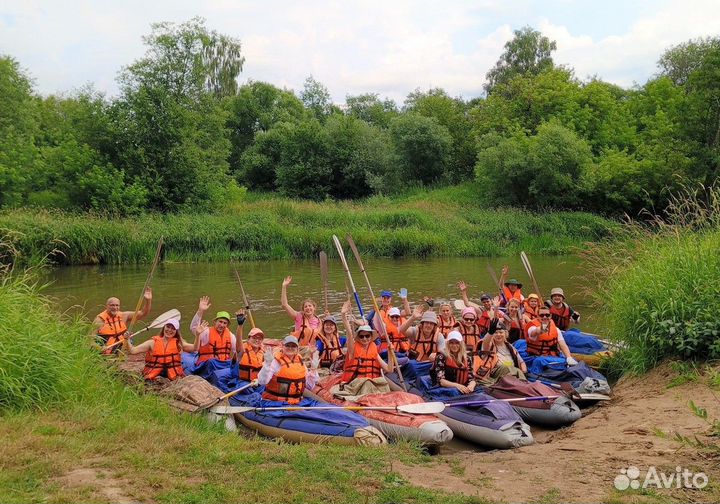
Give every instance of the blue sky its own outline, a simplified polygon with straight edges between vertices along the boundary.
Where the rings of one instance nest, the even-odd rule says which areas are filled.
[[[0,0],[0,53],[14,56],[35,80],[36,89],[43,94],[70,92],[88,83],[110,95],[117,93],[117,71],[145,53],[141,38],[155,21],[183,22],[196,15],[206,18],[208,27],[241,39],[246,62],[240,81],[260,80],[298,91],[309,74],[326,85],[336,103],[343,103],[346,95],[372,91],[400,102],[415,88],[443,87],[452,95],[470,98],[481,94],[485,73],[492,67],[515,29],[530,25],[557,41],[556,62],[573,67],[580,79],[593,75],[625,87],[644,82],[656,73],[656,61],[667,47],[696,37],[720,35],[720,4],[717,0],[663,1],[498,0],[452,1],[369,0],[363,1],[263,1],[222,0],[202,2],[181,0],[139,1],[20,1]]]

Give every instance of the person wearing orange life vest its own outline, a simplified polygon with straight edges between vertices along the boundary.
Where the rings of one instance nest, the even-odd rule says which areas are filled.
[[[326,314],[323,320],[322,329],[316,336],[318,341],[322,344],[322,350],[320,354],[320,367],[330,368],[334,362],[342,356],[342,346],[340,342],[338,329],[336,320],[332,315]]]
[[[526,299],[523,303],[523,320],[526,324],[538,318],[538,309],[541,304],[541,300],[539,296],[535,293],[530,293]]]
[[[457,286],[461,293],[463,301],[466,307],[471,307],[475,310],[477,318],[477,323],[480,329],[480,333],[484,336],[488,331],[492,319],[497,317],[498,310],[492,303],[492,298],[488,293],[483,293],[480,298],[481,306],[476,305],[470,302],[467,293],[467,284],[462,280],[457,283]]]
[[[357,379],[367,379],[376,380],[377,392],[389,392],[390,388],[388,383],[381,383],[378,379],[383,378],[382,372],[389,373],[393,368],[383,361],[379,354],[377,346],[373,339],[373,329],[368,325],[362,325],[357,328],[354,335],[351,327],[350,316],[351,307],[350,302],[346,300],[341,311],[347,334],[347,353],[345,359],[341,384],[348,384]]]
[[[136,319],[140,319],[148,315],[151,309],[152,299],[152,290],[148,287],[143,294],[144,304],[140,311],[120,311],[120,300],[114,296],[107,299],[104,311],[97,315],[93,322],[94,329],[97,339],[98,344],[104,347],[107,347],[124,340],[128,329],[128,324],[135,314]],[[118,352],[121,345],[117,345],[110,349],[103,349],[102,354],[107,355]]]
[[[473,376],[469,357],[460,332],[454,330],[448,333],[445,348],[441,351],[437,352],[430,374],[434,385],[438,385],[442,387],[450,387],[455,388],[463,394],[472,393],[475,389],[477,384]]]
[[[392,307],[388,312],[388,321],[385,327],[388,335],[393,345],[393,348],[395,352],[407,353],[410,347],[407,336],[399,332],[399,327],[405,322],[405,318],[402,317],[400,310],[396,307]],[[379,348],[380,352],[387,351],[387,343],[381,336]]]
[[[568,365],[576,365],[577,361],[573,358],[560,330],[556,326],[551,318],[550,309],[546,306],[541,306],[538,310],[538,319],[531,322],[527,330],[527,353],[531,356],[557,356],[561,355],[566,358]]]
[[[389,290],[382,290],[380,296],[379,315],[386,326],[390,323],[389,316],[390,310],[394,308],[392,304],[392,292]],[[402,317],[406,317],[410,315],[411,311],[406,291],[402,288],[400,295],[403,306],[402,310],[398,309]],[[377,315],[374,309],[371,309],[367,315],[367,319],[370,325],[374,330],[379,331]]]
[[[179,331],[180,325],[178,319],[169,319],[165,324],[161,333],[134,347],[128,339],[124,341],[126,351],[131,355],[145,353],[145,366],[143,370],[143,375],[146,380],[155,380],[159,377],[164,377],[171,381],[184,376],[181,358],[181,351],[193,351],[193,344],[185,342],[182,338]]]
[[[238,349],[239,379],[246,381],[252,381],[257,379],[259,373],[263,366],[264,360],[263,340],[265,335],[261,328],[255,327],[248,332],[248,342],[244,343],[241,331],[239,335]]]
[[[281,305],[286,312],[294,321],[294,329],[291,334],[295,335],[298,339],[300,346],[314,346],[317,335],[321,328],[321,321],[316,314],[316,303],[311,299],[305,299],[302,304],[302,311],[297,311],[289,304],[287,294],[287,287],[292,283],[292,276],[288,276],[282,281],[281,292]]]
[[[522,292],[522,284],[515,279],[510,279],[505,281],[509,270],[508,266],[504,265],[501,272],[501,276],[499,280],[499,284],[502,285],[502,296],[500,302],[500,306],[504,308],[511,299],[516,299],[522,303],[525,299]]]
[[[264,364],[258,375],[257,384],[266,386],[262,396],[263,400],[284,402],[291,405],[301,403],[305,389],[313,389],[319,377],[317,371],[320,361],[319,353],[315,351],[312,356],[310,372],[306,367],[299,353],[298,340],[295,336],[289,335],[283,339],[283,349],[275,353],[270,348],[265,351]]]
[[[473,371],[477,378],[484,384],[493,383],[503,376],[512,375],[524,380],[527,372],[526,364],[514,346],[508,342],[508,328],[507,323],[495,318],[491,323],[490,330],[483,340],[481,349],[473,360]]]
[[[509,343],[513,343],[525,336],[524,327],[525,329],[525,323],[520,311],[521,303],[516,299],[510,299],[507,305],[507,312],[504,316],[505,324],[507,325],[508,333],[507,339]]]
[[[438,328],[445,338],[452,330],[457,328],[459,324],[454,316],[452,307],[450,303],[445,303],[445,302],[440,305],[439,309],[438,320]]]
[[[410,344],[410,349],[408,353],[408,357],[419,362],[431,362],[435,360],[435,354],[444,348],[445,341],[443,336],[438,330],[437,315],[432,311],[427,311],[423,312],[423,306],[417,306],[413,311],[411,316],[399,327],[400,334],[408,337]],[[415,321],[419,321],[418,326],[414,326]]]
[[[565,302],[565,296],[562,288],[553,288],[551,291],[551,299],[545,303],[550,310],[551,316],[555,324],[560,330],[564,331],[570,328],[571,324],[579,322],[580,318],[580,313],[576,311]]]
[[[191,322],[190,329],[195,335],[194,351],[198,352],[197,365],[212,359],[224,362],[229,362],[236,356],[237,348],[237,338],[229,328],[231,317],[227,311],[218,311],[211,326],[201,318],[211,305],[209,296],[202,296],[199,302],[197,311]],[[242,329],[245,317],[241,312],[236,315],[238,322],[238,335]]]

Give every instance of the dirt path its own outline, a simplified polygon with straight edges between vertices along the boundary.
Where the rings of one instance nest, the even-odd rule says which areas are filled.
[[[720,500],[720,459],[696,448],[658,434],[658,429],[672,435],[676,432],[705,441],[720,443],[720,438],[708,438],[709,424],[694,414],[687,404],[690,399],[707,410],[709,419],[720,419],[720,393],[709,388],[702,377],[691,383],[668,389],[667,385],[676,374],[666,365],[643,377],[621,381],[615,388],[613,400],[596,408],[569,428],[553,431],[537,432],[535,445],[515,450],[486,452],[462,451],[439,456],[437,460],[447,466],[447,470],[439,470],[437,465],[401,467],[400,472],[415,485],[438,488],[506,502],[606,502],[635,502],[675,500],[685,502],[716,502]],[[640,470],[639,482],[643,482],[650,467],[654,466],[668,476],[676,472],[676,467],[686,468],[693,472],[704,472],[710,481],[705,490],[650,487],[644,490],[617,490],[614,483],[622,470],[632,466]]]

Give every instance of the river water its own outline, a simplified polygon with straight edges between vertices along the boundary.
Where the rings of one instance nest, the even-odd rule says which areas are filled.
[[[502,258],[363,259],[376,296],[383,289],[389,289],[396,293],[404,286],[412,306],[426,294],[438,300],[453,300],[461,297],[455,285],[460,278],[468,282],[470,299],[477,302],[482,291],[496,292],[487,269],[489,263],[499,275],[503,264],[509,264],[511,275],[525,284],[523,289],[526,294],[533,291],[518,256]],[[216,311],[223,310],[233,312],[242,305],[240,290],[230,263],[170,263],[159,265],[152,280],[153,306],[147,321],[174,307],[182,312],[181,333],[189,340],[189,325],[201,295],[210,295],[212,304],[207,317],[212,318]],[[250,301],[256,322],[271,337],[283,337],[292,327],[292,321],[280,306],[281,281],[287,275],[293,275],[293,281],[288,290],[289,303],[299,310],[304,298],[313,298],[318,304],[318,313],[322,312],[323,299],[319,265],[318,261],[259,261],[238,263],[237,268]],[[149,265],[137,266],[82,266],[58,268],[47,272],[47,280],[52,283],[43,291],[54,298],[61,309],[93,317],[102,310],[106,299],[111,296],[120,297],[122,310],[133,310],[147,276]],[[541,292],[547,296],[552,287],[563,287],[569,303],[582,314],[582,328],[589,332],[602,333],[602,325],[581,293],[582,271],[580,259],[573,256],[537,256],[530,258]],[[344,276],[339,260],[330,258],[329,263],[329,305],[331,313],[338,314],[342,303],[346,298]],[[372,304],[364,280],[351,255],[347,259],[366,312]],[[393,302],[399,307],[400,299],[396,297]]]

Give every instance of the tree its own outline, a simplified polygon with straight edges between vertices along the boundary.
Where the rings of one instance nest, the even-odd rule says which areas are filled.
[[[398,164],[407,180],[416,181],[427,184],[437,181],[446,175],[446,170],[451,160],[452,138],[446,127],[439,124],[435,119],[426,117],[413,113],[406,113],[393,120],[390,126],[390,134],[395,148]]]
[[[657,63],[661,70],[660,75],[667,77],[677,86],[684,86],[688,81],[691,74],[702,66],[703,62],[709,53],[720,48],[720,37],[707,37],[688,41],[671,47],[665,51]]]
[[[300,98],[306,107],[311,110],[317,119],[322,122],[332,113],[332,101],[328,90],[323,84],[316,80],[311,75],[305,80],[303,89],[300,94]]]
[[[505,49],[494,67],[486,75],[487,83],[483,86],[488,95],[492,94],[497,85],[507,83],[516,75],[538,74],[554,66],[552,52],[557,49],[556,42],[549,39],[530,27],[526,26],[514,32],[514,37],[504,45]]]
[[[391,120],[399,114],[396,103],[390,99],[380,100],[378,94],[374,93],[367,93],[354,96],[346,96],[346,102],[348,115],[362,120],[369,124],[383,128],[387,128]]]
[[[291,197],[318,200],[323,200],[329,195],[332,184],[331,171],[328,161],[329,138],[327,132],[315,118],[296,124],[289,124],[285,123],[283,129],[284,136],[281,141],[281,149],[280,163],[277,168],[276,183],[280,191],[285,195]]]

